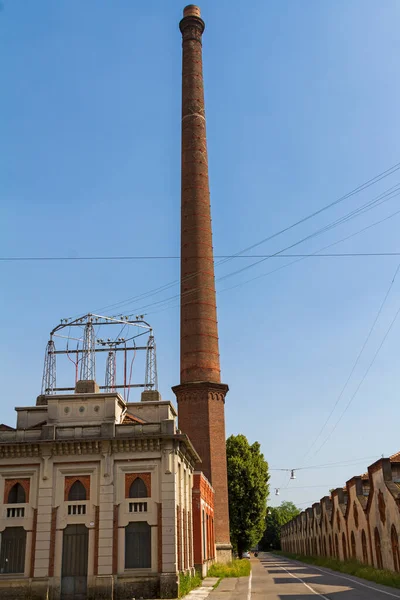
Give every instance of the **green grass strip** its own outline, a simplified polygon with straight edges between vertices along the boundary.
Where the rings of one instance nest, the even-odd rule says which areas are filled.
[[[352,575],[379,584],[400,589],[400,574],[387,570],[377,569],[373,567],[359,562],[355,560],[339,561],[338,559],[330,557],[310,556],[306,556],[279,551],[274,551],[273,554],[276,554],[305,563],[319,566],[350,575]]]
[[[202,582],[201,577],[197,574],[193,575],[180,573],[179,576],[179,598],[180,598],[188,594],[191,590],[196,588],[200,586]]]
[[[221,579],[228,577],[240,577],[249,576],[251,570],[250,561],[247,559],[238,559],[226,564],[220,563],[215,563],[209,568],[207,576],[212,577],[217,577]]]

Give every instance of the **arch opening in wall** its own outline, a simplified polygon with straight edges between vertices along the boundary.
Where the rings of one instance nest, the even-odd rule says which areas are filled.
[[[368,564],[368,556],[367,541],[366,536],[364,528],[361,535],[362,547],[363,560],[364,564]]]
[[[347,561],[347,551],[346,538],[344,532],[342,534],[342,542],[343,560]]]
[[[147,498],[148,494],[147,487],[142,478],[138,477],[136,477],[132,483],[129,489],[129,498]]]
[[[379,569],[383,569],[383,564],[381,548],[380,534],[377,528],[375,528],[374,533],[375,552],[376,556],[377,568]]]
[[[9,504],[25,503],[26,501],[26,494],[24,489],[22,485],[18,482],[14,484],[14,485],[10,490],[8,495],[7,502]]]
[[[85,487],[80,480],[76,480],[71,487],[68,493],[68,501],[86,501],[87,499],[86,489]]]
[[[337,534],[335,534],[335,555],[337,559],[340,559],[339,548],[339,543]]]
[[[393,525],[392,524],[391,531],[391,541],[392,553],[393,557],[394,569],[396,572],[400,572],[400,563],[399,544],[397,531],[395,526]]]
[[[327,548],[326,541],[326,537],[324,534],[323,539],[323,553],[326,558],[327,555]]]
[[[332,539],[330,533],[329,536],[329,556],[333,556]]]
[[[356,559],[357,555],[356,546],[356,542],[353,530],[351,533],[351,555],[353,559]]]

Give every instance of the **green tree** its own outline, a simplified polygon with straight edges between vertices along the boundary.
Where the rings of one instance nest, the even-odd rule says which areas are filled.
[[[265,551],[273,549],[281,549],[280,540],[280,535],[281,527],[299,514],[300,510],[291,502],[285,501],[278,507],[268,507],[265,523],[265,529],[264,534],[260,542],[260,548]]]
[[[266,504],[269,492],[268,479],[269,481],[268,464],[260,450],[260,444],[256,442],[250,445],[246,437],[242,434],[235,436],[230,436],[227,441],[227,457],[230,527],[231,540],[240,557],[244,551],[249,549],[261,539],[265,526]]]

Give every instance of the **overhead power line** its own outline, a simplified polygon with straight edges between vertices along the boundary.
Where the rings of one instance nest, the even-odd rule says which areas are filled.
[[[307,456],[315,445],[325,429],[342,397],[356,369],[362,355],[369,341],[378,320],[380,316],[392,289],[400,268],[400,263],[396,269],[396,270],[375,317],[370,327],[367,335],[355,360],[348,376],[331,410],[328,416],[316,437],[304,456],[303,459]],[[321,446],[317,452],[319,451],[328,440],[330,435]],[[337,422],[334,429],[335,429],[339,422]],[[334,430],[332,430],[331,435]]]
[[[311,254],[316,254],[336,245],[353,237],[395,216],[400,213],[400,209],[387,217],[365,227],[360,230],[317,250]],[[224,289],[220,291],[223,292],[237,288],[263,277],[278,271],[306,258],[301,257],[285,265],[280,266],[273,270],[256,276]],[[176,294],[167,298],[147,304],[135,309],[135,312],[142,312],[150,307],[163,305],[174,301],[186,296],[187,295],[193,293],[193,291],[189,291],[182,294]],[[156,311],[152,311],[151,314],[165,310],[180,305],[175,303],[174,305],[166,306]],[[217,278],[218,281],[225,279],[226,277]],[[288,248],[284,248],[281,252],[284,252]],[[299,242],[296,245],[304,241],[304,239]],[[240,273],[243,269],[239,269]],[[278,254],[273,255],[277,256]]]
[[[372,455],[374,456],[370,456],[359,458],[357,458],[350,460],[322,464],[302,467],[294,468],[293,467],[289,468],[269,468],[270,471],[292,471],[309,470],[314,469],[335,467],[346,466],[352,466],[356,464],[370,460],[377,459],[377,455]]]
[[[14,262],[65,261],[104,261],[157,260],[180,259],[180,256],[91,256],[69,257],[57,256],[59,257],[0,257],[0,261],[5,262]],[[248,259],[259,258],[276,258],[281,259],[297,257],[308,258],[333,258],[338,257],[342,258],[363,257],[395,257],[400,256],[400,252],[354,252],[350,253],[340,253],[318,254],[314,253],[298,254],[278,254],[256,255],[245,255],[241,256],[233,255],[224,255],[216,256],[216,258]]]
[[[284,228],[268,237],[236,253],[236,255],[244,254],[255,247],[264,243],[288,231],[312,218],[330,208],[370,187],[379,181],[391,175],[400,169],[400,162],[353,189],[352,191],[314,212]],[[148,292],[111,304],[99,308],[98,311],[113,309],[124,305],[144,299],[152,295],[158,294],[176,285],[180,280],[178,280],[168,283],[148,291]],[[230,258],[222,259],[217,265],[226,263],[234,257]],[[184,281],[196,276],[198,273],[194,273],[184,279]]]
[[[351,397],[337,421],[327,437],[319,447],[314,454],[314,456],[318,453],[331,437],[334,432],[346,413],[359,391],[366,378],[376,359],[388,336],[395,323],[400,312],[400,307],[399,307],[386,332],[379,346],[365,372],[355,391]]]

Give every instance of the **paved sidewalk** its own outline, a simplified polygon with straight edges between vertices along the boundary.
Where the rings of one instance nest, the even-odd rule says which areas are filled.
[[[213,587],[217,583],[219,578],[207,577],[202,582],[202,586],[195,589],[181,599],[182,600],[204,600],[209,596],[211,600],[248,600],[249,586],[249,577],[231,578],[226,578],[221,580],[218,586],[214,591]]]
[[[195,600],[203,600],[209,596],[213,589],[213,586],[218,582],[218,578],[214,577],[207,577],[203,579],[201,586],[192,590],[180,600],[188,600],[186,599]]]
[[[247,600],[249,595],[249,582],[251,575],[250,577],[230,578],[222,579],[217,588],[210,593],[210,600]]]

